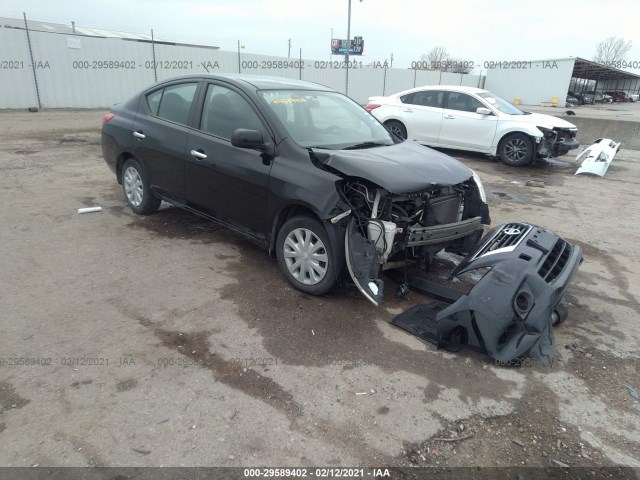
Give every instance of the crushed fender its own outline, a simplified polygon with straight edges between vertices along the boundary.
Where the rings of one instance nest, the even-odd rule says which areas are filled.
[[[620,143],[617,143],[610,139],[601,138],[596,140],[593,144],[583,150],[576,158],[576,163],[583,162],[574,175],[587,174],[591,174],[603,177],[620,148]]]
[[[470,291],[456,299],[454,295],[438,295],[449,303],[439,301],[415,306],[396,317],[391,323],[445,349],[466,346],[507,364],[515,359],[528,356],[544,364],[553,364],[556,350],[552,326],[559,324],[566,318],[566,311],[560,303],[582,260],[581,247],[570,243],[544,228],[522,222],[513,222],[498,226],[482,238],[471,252],[452,272],[452,277],[474,270],[489,269]]]

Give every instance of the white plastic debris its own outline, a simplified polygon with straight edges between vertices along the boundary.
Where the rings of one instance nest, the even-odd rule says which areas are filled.
[[[576,158],[576,163],[583,162],[574,175],[587,174],[596,175],[602,177],[604,176],[620,147],[620,143],[615,142],[610,139],[602,138],[604,139],[597,139],[594,144],[584,149]]]
[[[97,212],[101,212],[102,211],[102,207],[101,206],[98,206],[94,207],[78,208],[78,214],[91,213]]]

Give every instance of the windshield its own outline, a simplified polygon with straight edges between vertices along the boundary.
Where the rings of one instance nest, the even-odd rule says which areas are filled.
[[[526,113],[521,110],[509,102],[502,98],[490,92],[482,92],[477,94],[489,103],[495,108],[501,112],[506,114],[515,115],[523,115]]]
[[[337,149],[350,148],[367,148],[380,145],[390,145],[397,142],[379,121],[363,108],[346,96],[333,92],[297,90],[266,90],[260,92],[265,101],[279,119],[291,138],[302,147]]]

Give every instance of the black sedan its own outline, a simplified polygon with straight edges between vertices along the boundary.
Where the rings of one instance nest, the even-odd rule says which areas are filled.
[[[233,75],[200,75],[177,78],[150,86],[103,117],[101,152],[122,187],[126,201],[135,213],[148,214],[158,209],[161,199],[223,225],[259,242],[277,257],[279,267],[292,286],[314,295],[325,294],[341,277],[344,265],[362,293],[376,305],[382,301],[382,284],[377,272],[415,262],[427,270],[434,254],[443,249],[464,254],[479,240],[484,224],[490,223],[483,185],[473,171],[451,157],[412,142],[402,142],[359,105],[347,97],[324,86],[290,79]]]

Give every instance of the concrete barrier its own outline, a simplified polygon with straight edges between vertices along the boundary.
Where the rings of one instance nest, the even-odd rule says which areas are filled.
[[[552,108],[537,106],[522,106],[523,110],[554,116],[570,122],[578,127],[578,139],[581,145],[589,145],[599,138],[609,138],[622,144],[621,148],[632,150],[640,150],[640,103],[621,103],[602,105],[583,106],[574,108]],[[563,113],[569,110],[575,111],[575,115],[567,115]]]
[[[640,150],[640,122],[605,118],[600,118],[582,117],[578,115],[573,116],[559,115],[555,115],[577,126],[578,130],[577,138],[581,145],[587,145],[592,144],[597,138],[608,138],[621,143],[621,149]]]

